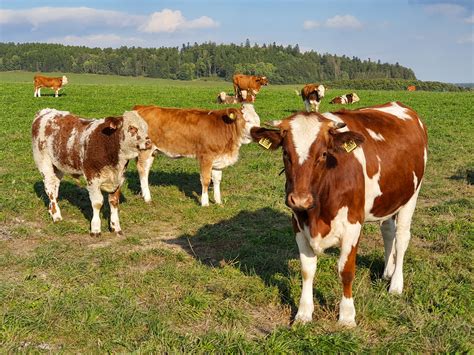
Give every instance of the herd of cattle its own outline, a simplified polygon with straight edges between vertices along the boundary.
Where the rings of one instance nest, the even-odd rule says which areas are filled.
[[[410,237],[410,226],[427,161],[427,131],[418,114],[398,101],[370,107],[319,114],[319,105],[326,92],[323,85],[308,84],[300,92],[307,111],[297,112],[281,120],[268,122],[263,128],[253,103],[262,86],[268,84],[267,78],[236,75],[234,81],[235,102],[243,103],[241,107],[214,110],[168,108],[156,106],[136,106],[121,116],[98,119],[86,119],[69,112],[46,108],[37,113],[32,124],[32,145],[34,160],[43,177],[45,190],[49,200],[49,212],[54,222],[62,219],[58,201],[59,184],[64,174],[85,177],[93,211],[90,232],[94,237],[101,234],[100,210],[103,204],[102,190],[107,192],[110,206],[110,230],[122,235],[118,211],[120,191],[128,161],[136,158],[142,196],[146,202],[152,201],[147,178],[155,155],[161,153],[173,158],[192,157],[199,161],[202,188],[201,205],[209,205],[208,188],[212,179],[215,203],[221,204],[220,183],[222,179],[222,169],[237,162],[241,145],[257,142],[266,149],[282,149],[286,181],[286,204],[291,209],[293,227],[300,254],[303,282],[301,298],[295,320],[302,322],[312,321],[313,309],[313,283],[318,255],[328,248],[339,245],[341,249],[338,268],[344,292],[339,307],[339,323],[355,327],[355,311],[352,294],[356,254],[363,222],[379,221],[385,249],[385,279],[391,279],[389,293],[401,293],[403,289],[403,261]],[[40,96],[40,87],[52,86],[56,93],[67,82],[67,78],[48,78],[35,76],[35,96]],[[341,104],[359,101],[357,95],[353,93],[341,96]]]

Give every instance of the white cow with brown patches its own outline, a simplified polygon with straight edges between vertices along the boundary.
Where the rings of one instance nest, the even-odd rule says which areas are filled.
[[[57,202],[60,182],[65,173],[77,177],[83,175],[87,182],[87,187],[93,210],[93,217],[91,223],[91,235],[99,236],[101,232],[100,212],[103,202],[101,190],[109,192],[109,201],[111,213],[110,222],[110,228],[118,234],[122,234],[118,213],[118,206],[121,186],[124,180],[123,175],[129,160],[138,156],[139,151],[150,149],[152,145],[148,135],[147,123],[134,111],[125,112],[122,117],[109,117],[97,120],[81,118],[66,111],[60,111],[50,108],[41,110],[37,113],[32,125],[32,146],[34,160],[43,178],[46,193],[50,201],[49,206],[49,212],[55,223],[63,219]]]
[[[380,223],[385,249],[385,263],[384,278],[391,279],[389,292],[399,294],[403,289],[403,261],[410,237],[410,226],[427,161],[427,131],[416,112],[397,101],[385,104],[352,111],[346,110],[330,113],[297,113],[281,121],[272,122],[276,129],[253,128],[251,132],[254,139],[263,145],[275,149],[282,146],[286,177],[286,203],[293,211],[293,226],[300,254],[303,282],[302,291],[296,321],[311,322],[314,308],[313,299],[313,281],[316,269],[317,256],[329,247],[340,246],[341,250],[338,265],[338,269],[343,287],[343,294],[339,308],[339,323],[348,326],[355,326],[355,311],[352,293],[352,286],[355,275],[355,262],[361,228],[364,222],[376,221]]]

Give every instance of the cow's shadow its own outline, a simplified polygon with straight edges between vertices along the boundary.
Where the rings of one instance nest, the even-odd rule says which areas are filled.
[[[199,197],[201,193],[200,175],[197,173],[171,172],[157,171],[150,170],[149,177],[149,186],[175,186],[187,197],[194,200],[198,205],[200,202]],[[141,190],[138,173],[137,171],[127,171],[125,175],[127,179],[129,189],[135,194],[141,194]]]
[[[40,97],[37,98],[46,97],[55,97],[55,96],[54,92],[50,93],[44,93],[42,92]],[[68,96],[67,95],[66,93],[58,93],[58,97],[64,96]]]
[[[58,204],[61,209],[61,201],[67,200],[72,205],[78,208],[86,219],[90,222],[93,214],[89,194],[86,188],[78,183],[72,183],[72,182],[62,180],[59,189]],[[37,181],[34,185],[34,190],[37,196],[42,199],[46,209],[49,207],[49,199],[45,191],[43,181]],[[104,203],[101,210],[101,217],[110,222],[110,209],[108,201],[108,193],[103,193],[104,199]],[[126,198],[121,193],[120,198],[120,204],[126,202]],[[64,214],[62,218],[65,218]]]

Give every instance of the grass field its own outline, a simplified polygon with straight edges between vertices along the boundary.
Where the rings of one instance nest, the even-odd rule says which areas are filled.
[[[364,227],[357,264],[354,296],[358,327],[350,330],[337,326],[337,311],[342,289],[337,274],[338,249],[331,249],[319,259],[315,282],[315,311],[311,325],[291,325],[301,290],[299,261],[288,210],[284,204],[284,177],[277,175],[282,167],[281,152],[268,152],[253,144],[243,147],[238,164],[224,170],[222,186],[223,206],[199,207],[200,184],[197,163],[192,159],[171,160],[161,156],[155,159],[150,179],[153,202],[146,205],[139,196],[139,184],[134,161],[128,169],[121,207],[121,223],[126,236],[120,238],[104,229],[109,208],[104,207],[102,238],[95,239],[88,236],[91,208],[85,188],[68,177],[63,180],[60,190],[60,203],[64,220],[54,225],[47,211],[41,177],[33,162],[30,144],[30,127],[35,112],[47,107],[70,111],[85,117],[98,117],[121,114],[136,104],[158,104],[163,106],[217,108],[215,98],[221,90],[232,91],[232,84],[224,82],[185,82],[90,75],[68,75],[70,81],[58,99],[44,89],[41,98],[33,98],[32,73],[0,73],[0,352],[32,351],[69,352],[128,352],[132,351],[286,353],[317,352],[473,352],[473,249],[474,93],[442,93],[387,91],[357,91],[362,100],[354,108],[398,100],[415,109],[429,128],[429,155],[427,172],[414,218],[411,243],[405,259],[405,290],[402,296],[388,295],[388,283],[381,279],[383,268],[383,245],[377,224],[369,224]],[[262,121],[283,118],[304,106],[293,90],[299,86],[270,86],[261,91],[254,106]],[[329,90],[320,111],[337,109],[328,104],[329,99],[348,90]]]

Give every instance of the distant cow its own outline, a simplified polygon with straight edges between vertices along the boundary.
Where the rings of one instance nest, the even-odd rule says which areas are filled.
[[[416,87],[417,86],[411,85],[407,87],[407,91],[416,91]]]
[[[266,86],[268,83],[268,79],[264,76],[258,76],[239,74],[235,74],[233,77],[234,92],[236,96],[243,96],[241,92],[245,90],[254,94],[254,96],[258,94],[260,90],[261,86]]]
[[[34,87],[35,91],[34,93],[34,97],[41,97],[41,88],[44,87],[53,89],[55,92],[55,97],[58,97],[58,93],[62,86],[67,84],[68,80],[66,76],[58,77],[48,77],[40,75],[35,75],[34,80]]]
[[[305,105],[306,112],[314,111],[319,112],[320,103],[325,94],[325,87],[321,84],[306,84],[301,90],[300,94]]]
[[[410,226],[427,161],[427,129],[414,111],[398,102],[392,102],[387,104],[355,110],[345,110],[332,113],[297,113],[281,121],[272,122],[276,129],[256,128],[251,130],[252,137],[270,149],[282,148],[286,179],[286,203],[292,210],[292,220],[300,255],[302,274],[302,291],[296,321],[307,322],[312,320],[313,306],[313,283],[318,255],[328,248],[339,245],[341,249],[338,265],[338,269],[343,288],[343,295],[339,309],[339,322],[344,325],[355,326],[355,310],[352,295],[352,284],[355,276],[356,254],[363,222],[380,221],[385,250],[385,264],[384,277],[391,280],[389,292],[400,294],[403,289],[403,261],[410,237]]]
[[[219,93],[217,97],[217,103],[222,104],[235,104],[244,102],[248,102],[253,103],[255,100],[255,95],[251,89],[251,94],[247,94],[247,90],[242,90],[241,92],[241,96],[233,96],[229,95],[224,92]]]
[[[174,108],[166,108],[155,106],[138,106],[134,107],[148,124],[150,137],[157,150],[172,158],[185,157],[195,158],[199,161],[202,190],[201,206],[209,206],[208,187],[212,178],[214,190],[214,199],[217,204],[221,204],[220,184],[222,177],[222,169],[237,162],[240,145],[251,143],[250,128],[260,125],[260,120],[252,104],[244,103],[241,109],[235,108],[229,108],[221,110],[182,109]],[[146,202],[152,201],[148,183],[149,171],[154,159],[151,151],[139,153],[137,165],[140,179],[142,194]]]
[[[360,101],[360,99],[356,93],[355,92],[343,95],[333,98],[330,102],[330,104],[351,104]]]
[[[101,232],[100,210],[103,203],[102,190],[109,192],[110,216],[110,228],[118,234],[122,234],[119,221],[118,208],[120,192],[119,188],[124,180],[123,174],[129,160],[138,156],[139,151],[150,149],[152,144],[148,137],[146,122],[135,112],[126,112],[120,117],[108,117],[104,119],[95,120],[81,118],[66,111],[58,111],[50,108],[41,110],[37,113],[32,125],[32,145],[34,160],[43,178],[45,190],[49,200],[49,212],[55,223],[63,219],[57,201],[60,182],[65,173],[75,177],[84,176],[87,182],[87,187],[93,210],[93,215],[90,232],[92,236],[99,236]]]

